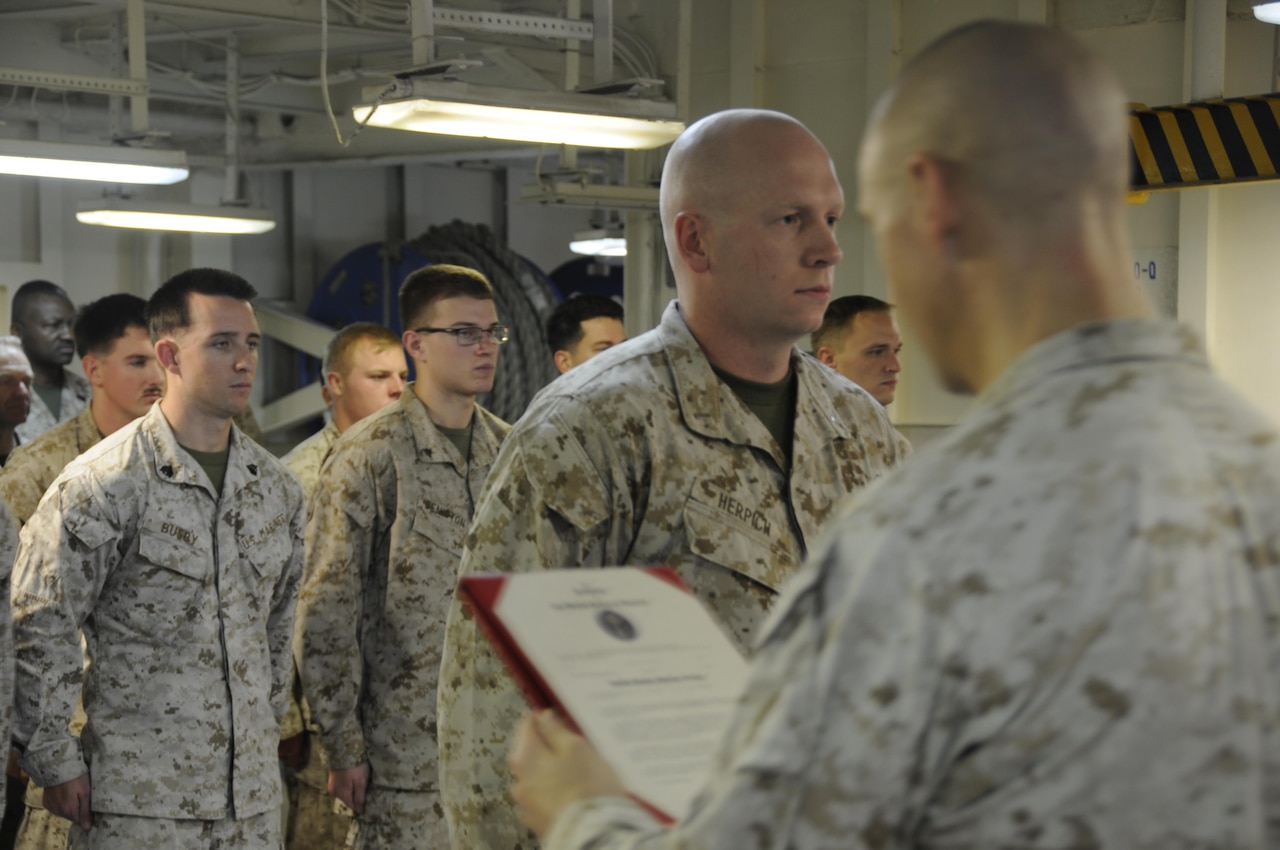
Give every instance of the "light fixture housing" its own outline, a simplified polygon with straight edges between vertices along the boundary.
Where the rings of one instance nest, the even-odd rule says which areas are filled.
[[[578,254],[600,257],[625,257],[627,253],[627,243],[619,228],[598,228],[575,233],[569,245],[571,251]]]
[[[0,139],[0,173],[28,176],[83,180],[125,184],[169,185],[186,180],[190,174],[185,152],[116,146],[99,146],[13,139]]]
[[[367,120],[371,126],[456,136],[615,149],[650,149],[671,143],[686,127],[676,117],[674,103],[633,97],[585,93],[505,89],[453,81],[414,79],[403,86],[412,94],[377,105],[354,107],[353,116],[359,123]]]
[[[265,233],[275,228],[275,222],[269,210],[245,207],[175,203],[160,203],[123,198],[110,197],[80,203],[76,219],[84,224],[135,229],[236,235]]]
[[[1256,19],[1266,23],[1280,25],[1280,2],[1253,3],[1253,11]]]

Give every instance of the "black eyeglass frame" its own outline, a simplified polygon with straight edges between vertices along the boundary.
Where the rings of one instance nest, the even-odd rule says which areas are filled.
[[[417,333],[444,333],[452,335],[459,346],[468,347],[478,345],[483,337],[487,336],[494,345],[501,346],[510,340],[510,328],[502,324],[496,324],[486,328],[471,326],[448,328],[422,327],[412,329]]]

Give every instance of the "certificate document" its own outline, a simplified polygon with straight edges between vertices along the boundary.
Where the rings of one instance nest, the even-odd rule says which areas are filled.
[[[634,797],[667,821],[680,818],[699,789],[746,680],[747,664],[715,621],[670,569],[625,567],[463,577],[460,589],[534,707],[553,707],[590,741],[617,773]]]

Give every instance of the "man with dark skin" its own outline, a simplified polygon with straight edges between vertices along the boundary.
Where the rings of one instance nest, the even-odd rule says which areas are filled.
[[[76,354],[72,328],[75,316],[75,307],[62,288],[48,281],[34,280],[23,284],[15,294],[12,306],[11,333],[20,339],[34,376],[30,415],[17,431],[20,442],[29,442],[58,423],[74,417],[87,403],[92,390],[86,380],[65,368]]]

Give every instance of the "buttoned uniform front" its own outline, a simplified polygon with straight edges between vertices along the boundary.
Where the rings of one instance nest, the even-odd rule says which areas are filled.
[[[475,407],[469,459],[434,424],[410,385],[399,399],[350,427],[335,445],[320,475],[325,483],[312,497],[307,528],[307,566],[297,622],[300,671],[307,700],[333,769],[349,768],[369,762],[374,795],[378,788],[431,792],[437,792],[436,684],[445,617],[474,503],[510,426],[479,406]],[[432,833],[445,840],[445,827],[438,817]],[[415,846],[436,846],[420,836]]]
[[[740,647],[746,647],[784,582],[791,576],[837,503],[899,463],[907,449],[881,407],[868,393],[795,349],[790,360],[798,386],[791,457],[787,458],[763,424],[716,375],[673,301],[658,328],[612,348],[557,379],[538,395],[509,437],[479,503],[462,564],[462,573],[528,571],[555,567],[670,564],[704,601]],[[454,848],[495,850],[530,846],[506,796],[509,774],[505,765],[509,733],[525,709],[521,695],[457,598],[450,608],[440,680],[441,782]]]
[[[44,493],[61,471],[75,458],[103,439],[93,418],[91,406],[87,404],[75,417],[59,424],[30,442],[16,447],[0,473],[0,497],[10,508],[20,525],[28,521]]]
[[[33,388],[30,394],[30,407],[27,419],[14,429],[21,443],[29,443],[61,422],[69,420],[82,411],[88,404],[91,398],[92,390],[91,386],[85,378],[63,367],[62,371],[61,406],[59,416],[55,418],[41,396]]]
[[[606,797],[567,808],[549,834],[546,849],[930,847],[983,848],[1274,848],[1280,843],[1280,441],[1274,426],[1213,376],[1192,335],[1160,320],[1126,320],[1082,326],[1037,344],[987,390],[967,420],[917,454],[906,468],[862,495],[839,520],[765,626],[743,697],[701,794],[683,824],[664,830],[628,800]]]
[[[277,744],[290,681],[292,621],[302,566],[303,503],[298,483],[273,456],[232,427],[225,483],[220,496],[199,464],[179,445],[158,404],[143,417],[112,434],[68,466],[51,487],[24,530],[12,591],[18,661],[15,741],[24,752],[22,765],[40,786],[57,785],[89,772],[94,812],[172,819],[240,819],[273,810],[280,802]],[[88,722],[79,740],[67,728],[81,690]]]

